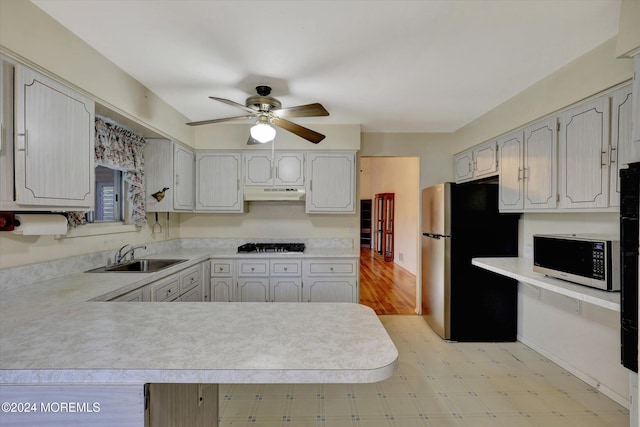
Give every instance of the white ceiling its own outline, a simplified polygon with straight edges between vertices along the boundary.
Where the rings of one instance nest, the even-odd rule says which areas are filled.
[[[38,6],[193,121],[242,115],[241,110],[207,99],[211,96],[226,98],[244,104],[245,97],[255,94],[254,87],[263,82],[273,87],[272,94],[286,107],[320,101],[330,113],[329,117],[293,120],[299,123],[360,124],[364,132],[453,132],[616,34],[621,0],[565,0],[283,1],[33,0]]]

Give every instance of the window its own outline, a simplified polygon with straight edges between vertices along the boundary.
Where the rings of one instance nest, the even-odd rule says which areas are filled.
[[[116,222],[124,220],[124,182],[122,178],[122,172],[105,166],[96,166],[95,171],[95,211],[87,213],[87,218],[88,222]]]

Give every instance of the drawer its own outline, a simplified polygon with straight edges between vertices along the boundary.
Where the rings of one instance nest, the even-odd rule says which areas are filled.
[[[198,267],[187,271],[180,274],[180,289],[182,293],[195,287],[199,285],[201,281],[201,274],[200,265]]]
[[[304,271],[306,276],[329,276],[333,275],[350,276],[357,276],[358,261],[354,260],[310,260],[304,262]]]
[[[269,276],[269,260],[242,260],[244,261],[239,261],[238,266],[239,270],[238,272],[238,276]]]
[[[215,276],[228,277],[233,275],[233,260],[211,260],[211,277]]]
[[[270,276],[301,276],[302,264],[300,260],[290,260],[270,260]]]
[[[180,281],[178,276],[172,277],[162,280],[152,286],[152,293],[153,301],[161,302],[162,301],[170,301],[176,298],[179,294],[179,283]]]

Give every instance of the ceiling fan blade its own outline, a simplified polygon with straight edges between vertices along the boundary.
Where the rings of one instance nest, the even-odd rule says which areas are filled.
[[[246,106],[233,101],[227,99],[214,97],[210,96],[209,98],[235,107],[239,108],[253,114],[257,114],[260,112],[255,109]]]
[[[246,116],[240,116],[232,117],[217,119],[206,120],[202,121],[192,122],[186,123],[186,125],[193,126],[223,122],[229,121],[247,119],[252,118],[255,116],[248,115]]]
[[[304,105],[287,108],[283,108],[272,111],[272,114],[277,117],[285,118],[298,117],[308,117],[325,116],[329,116],[329,112],[319,103],[310,104]]]
[[[319,133],[307,128],[282,118],[276,117],[272,117],[272,123],[307,140],[313,143],[317,144],[325,138],[325,135]]]

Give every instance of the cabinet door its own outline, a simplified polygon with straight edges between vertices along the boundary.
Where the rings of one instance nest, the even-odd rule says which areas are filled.
[[[524,129],[524,168],[523,172],[525,200],[524,205],[525,210],[547,209],[557,207],[557,177],[556,173],[557,157],[557,119],[553,117],[534,124]]]
[[[179,297],[179,282],[180,284],[179,276],[176,274],[160,280],[150,285],[151,287],[151,295],[152,301],[158,302],[167,301],[172,301]]]
[[[559,182],[560,208],[596,208],[608,206],[608,181],[609,169],[608,165],[609,135],[609,99],[606,95],[581,105],[563,113],[560,119],[559,156]]]
[[[175,143],[174,148],[174,209],[179,210],[194,210],[194,169],[195,155],[192,151]]]
[[[197,175],[196,188],[196,211],[227,212],[243,212],[244,206],[242,191],[240,181],[242,174],[242,158],[240,153],[225,153],[201,152],[196,155],[196,171]]]
[[[463,182],[472,178],[473,176],[473,154],[472,150],[469,150],[458,154],[454,156],[454,164],[455,182]]]
[[[269,278],[264,277],[262,278],[238,278],[237,296],[237,300],[241,302],[268,302],[270,297],[269,286]]]
[[[14,125],[14,101],[13,97],[14,89],[14,69],[12,64],[4,60],[0,56],[0,210],[15,210],[16,208],[14,197],[14,151],[13,147]]]
[[[202,273],[202,264],[201,264],[180,273],[180,292],[181,294],[195,287],[199,287],[202,283],[201,279]]]
[[[355,154],[349,153],[323,152],[325,153],[308,153],[306,166],[308,175],[306,186],[306,213],[355,213]]]
[[[609,154],[609,165],[610,171],[609,178],[610,182],[609,193],[609,206],[620,207],[620,169],[625,167],[629,162],[631,148],[633,143],[632,138],[632,97],[631,86],[627,86],[617,90],[612,94],[611,101],[611,140]]]
[[[301,278],[291,278],[288,277],[284,278],[270,278],[270,302],[302,302],[302,283]]]
[[[243,154],[245,170],[245,178],[244,182],[246,186],[272,186],[274,182],[272,170],[273,170],[273,165],[271,152],[253,152]]]
[[[212,302],[230,302],[234,300],[233,293],[233,281],[231,277],[215,277],[215,276],[211,278],[210,287],[210,297]]]
[[[275,161],[275,172],[274,185],[288,187],[298,187],[304,185],[304,153],[277,153]]]
[[[499,211],[522,211],[524,207],[524,182],[522,178],[523,170],[523,131],[519,130],[503,137],[497,140],[497,145],[499,162]]]
[[[87,97],[37,72],[21,65],[16,65],[15,101],[15,180],[16,202],[21,205],[62,206],[80,209],[94,209],[94,102]]]
[[[176,301],[187,302],[201,302],[204,300],[203,295],[201,289],[201,287],[196,287],[187,292],[180,296],[180,298]]]
[[[305,280],[303,291],[303,300],[307,302],[342,302],[357,303],[357,282],[355,277],[310,277]]]
[[[174,201],[174,183],[173,167],[174,149],[171,141],[166,139],[145,139],[144,155],[145,165],[145,181],[146,201],[145,208],[147,212],[168,212],[173,211]],[[152,195],[166,188],[164,195],[160,201],[154,198]]]
[[[480,178],[495,175],[497,171],[497,159],[496,152],[497,146],[495,141],[491,141],[473,148],[473,164],[474,168],[473,175],[474,178]]]

